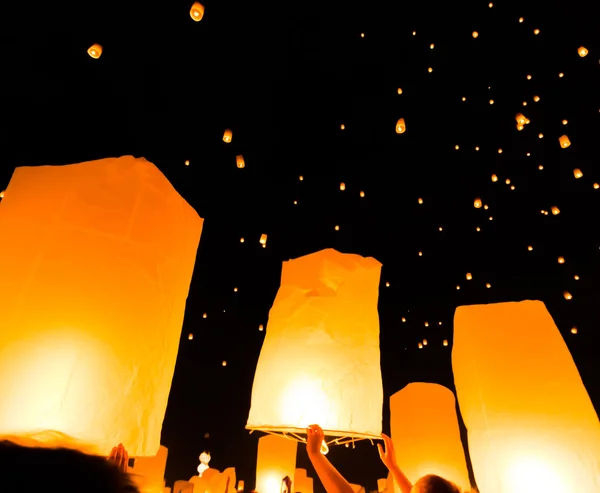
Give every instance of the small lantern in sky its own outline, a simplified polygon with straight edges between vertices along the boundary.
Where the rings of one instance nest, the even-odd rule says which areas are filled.
[[[447,388],[438,384],[417,382],[408,385],[390,397],[390,419],[391,435],[396,453],[396,458],[404,473],[413,484],[420,478],[429,474],[435,474],[444,477],[466,491],[471,487],[463,447],[461,441],[454,394]]]
[[[574,177],[577,179],[580,179],[583,175],[582,171],[579,169],[577,168],[573,170]]]
[[[223,140],[226,143],[231,143],[232,139],[232,132],[229,128],[224,131]]]
[[[482,206],[482,202],[480,198],[476,198],[474,201],[474,207],[477,208],[481,208]]]
[[[266,246],[267,240],[267,234],[262,234],[259,241],[261,245]]]
[[[553,215],[557,215],[560,214],[560,209],[556,206],[552,206],[551,209],[551,211]]]
[[[114,445],[121,441],[131,456],[154,456],[157,452],[181,334],[185,306],[203,221],[153,164],[143,159],[126,156],[63,166],[20,167],[15,170],[0,209],[0,269],[4,281],[0,285],[0,311],[3,320],[0,335],[0,435],[18,435],[55,430],[71,438],[80,449],[107,456]]]
[[[163,486],[166,466],[168,455],[168,449],[161,445],[156,455],[149,457],[140,457],[136,458],[134,464],[132,472],[132,478],[139,489],[141,493],[156,493],[163,490]]]
[[[581,46],[578,48],[578,52],[579,56],[583,58],[583,57],[587,56],[588,52],[588,51],[585,47]]]
[[[288,438],[276,435],[266,435],[258,439],[257,463],[256,476],[256,491],[260,493],[281,493],[282,489],[282,482],[285,477],[294,478],[296,469],[297,442]]]
[[[237,168],[239,168],[241,169],[245,167],[245,163],[244,159],[242,155],[237,155],[236,158],[236,162]]]
[[[562,148],[566,148],[570,146],[571,144],[571,143],[567,135],[562,135],[564,136],[559,137],[559,141],[560,145]]]
[[[401,134],[405,132],[406,130],[406,126],[404,118],[401,118],[397,121],[396,126],[396,133]]]
[[[94,44],[88,48],[87,52],[90,57],[94,59],[99,59],[102,54],[103,49],[101,45],[99,44]]]
[[[455,312],[452,364],[459,406],[468,432],[468,445],[476,482],[481,491],[488,493],[560,492],[575,491],[588,492],[597,491],[600,484],[600,422],[562,335],[541,301],[523,301],[483,305],[461,306]]]
[[[381,263],[374,259],[351,254],[343,254],[331,248],[284,262],[280,287],[270,312],[265,337],[257,365],[252,391],[251,406],[246,429],[301,435],[310,424],[320,424],[326,436],[341,438],[375,438],[380,437],[383,399],[379,347],[379,320],[377,308]]]
[[[190,16],[195,22],[199,22],[203,17],[204,13],[204,7],[202,3],[195,1],[197,2],[194,2],[190,10]]]

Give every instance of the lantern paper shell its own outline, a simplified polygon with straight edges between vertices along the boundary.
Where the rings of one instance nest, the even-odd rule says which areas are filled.
[[[559,137],[559,143],[562,148],[566,148],[570,146],[571,144],[571,143],[567,135],[562,135],[564,136]]]
[[[381,265],[377,260],[328,249],[285,262],[283,266],[280,287],[270,312],[265,338],[256,369],[247,428],[286,433],[304,433],[309,424],[319,424],[327,436],[365,438],[380,438],[383,395],[380,365],[379,338],[379,321],[377,307]]]
[[[232,132],[230,129],[226,129],[223,136],[223,141],[226,143],[231,143],[232,139]]]
[[[461,306],[455,312],[452,362],[458,400],[468,432],[468,444],[476,482],[481,491],[487,493],[522,493],[536,491],[555,493],[571,491],[600,492],[600,423],[567,346],[543,303],[538,300],[484,305]]]
[[[190,9],[190,17],[196,22],[197,22],[201,21],[204,15],[204,11],[205,11],[204,5],[199,2],[195,1]]]
[[[155,493],[163,491],[166,466],[168,454],[168,449],[161,445],[156,455],[152,457],[138,457],[134,464],[132,478],[139,489],[140,493]]]
[[[298,468],[295,471],[293,482],[293,491],[300,493],[314,493],[314,485],[313,478],[307,477],[307,470]]]
[[[282,481],[285,477],[294,478],[296,469],[297,442],[277,435],[268,435],[259,438],[258,443],[256,479],[256,491],[259,493],[280,493],[281,489]]]
[[[94,59],[99,59],[102,54],[103,49],[101,45],[99,44],[94,44],[88,48],[87,52],[90,57]]]
[[[54,430],[76,439],[83,449],[107,456],[113,446],[121,442],[132,456],[154,456],[159,449],[161,430],[174,370],[188,292],[203,221],[151,162],[127,156],[64,166],[19,167],[15,170],[0,210],[0,271],[4,280],[0,285],[0,312],[3,316],[0,337],[0,435],[17,435]]]
[[[398,463],[407,477],[413,484],[420,478],[429,474],[435,474],[453,482],[464,491],[470,490],[470,483],[464,450],[461,441],[454,394],[447,388],[438,384],[417,382],[410,384],[390,397],[391,425],[391,432]]]

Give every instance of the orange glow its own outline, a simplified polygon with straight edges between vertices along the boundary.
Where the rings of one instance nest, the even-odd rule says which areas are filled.
[[[481,208],[482,206],[482,202],[480,198],[476,198],[474,201],[474,207],[477,208]]]
[[[262,437],[258,441],[256,480],[256,491],[260,493],[280,493],[283,478],[287,476],[294,479],[296,468],[297,442],[290,439],[275,435],[267,435]]]
[[[600,456],[600,423],[574,362],[560,332],[541,301],[524,301],[483,305],[461,306],[455,312],[452,363],[459,405],[468,431],[468,443],[476,481],[481,491],[488,493],[522,493],[536,491],[559,493],[570,491],[595,492],[600,482],[600,468],[596,459]]]
[[[567,135],[564,135],[559,138],[559,142],[562,148],[566,148],[570,146],[571,144],[571,143]]]
[[[583,58],[583,57],[587,56],[588,52],[588,51],[585,47],[581,46],[578,48],[578,52],[579,56]]]
[[[0,339],[0,435],[20,435],[52,429],[73,438],[84,448],[106,456],[114,445],[121,441],[132,457],[156,455],[180,339],[185,306],[203,221],[151,162],[128,156],[65,166],[20,167],[15,170],[0,209],[0,270],[4,279],[0,287],[0,306],[3,318]]]
[[[99,59],[102,54],[103,49],[101,45],[99,44],[94,44],[88,48],[87,52],[90,57],[94,59]]]
[[[242,155],[237,155],[236,158],[236,162],[237,168],[239,168],[241,169],[245,167],[245,163],[244,159]]]
[[[381,411],[383,400],[379,347],[379,321],[377,307],[381,265],[377,260],[327,249],[283,263],[281,284],[269,316],[265,337],[257,365],[252,391],[251,407],[246,428],[278,432],[304,433],[307,426],[314,423],[321,425],[327,436],[337,437],[378,438],[381,432]]]
[[[226,143],[231,143],[232,139],[232,132],[229,128],[224,131],[223,140]]]
[[[391,423],[391,431],[398,464],[402,464],[402,470],[413,484],[420,478],[428,474],[437,474],[453,482],[466,491],[470,485],[464,450],[461,442],[454,394],[447,388],[437,384],[417,382],[409,384],[401,390],[390,397]]]
[[[397,121],[396,128],[396,133],[401,134],[405,132],[406,130],[406,125],[404,119],[405,118],[401,118]]]
[[[135,459],[132,477],[140,490],[140,493],[158,493],[162,492],[168,453],[168,449],[161,445],[157,454],[151,457],[140,457]]]
[[[313,493],[314,489],[313,480],[314,479],[307,476],[307,470],[298,468],[295,470],[295,474],[293,478],[293,486],[295,492],[308,493]]]
[[[190,16],[195,22],[199,22],[203,18],[204,12],[204,7],[202,3],[195,1],[197,2],[194,2],[190,10]]]

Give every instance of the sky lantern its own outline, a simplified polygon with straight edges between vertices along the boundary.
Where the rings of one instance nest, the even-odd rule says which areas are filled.
[[[3,317],[0,338],[0,435],[20,435],[33,433],[58,432],[73,440],[79,448],[106,456],[121,441],[131,456],[154,456],[157,452],[181,334],[185,305],[203,224],[203,220],[150,161],[127,156],[63,166],[20,167],[15,170],[0,209],[0,270],[4,279],[0,286],[0,311]]]
[[[236,162],[237,168],[241,169],[245,167],[245,163],[244,159],[242,155],[237,155],[236,158]]]
[[[551,209],[551,211],[553,215],[557,215],[560,214],[560,209],[556,206],[552,206]]]
[[[582,171],[579,169],[577,168],[573,170],[574,177],[577,179],[581,178],[583,175]]]
[[[101,45],[96,43],[97,44],[94,44],[88,48],[87,52],[90,57],[94,59],[99,59],[102,54],[103,49]]]
[[[232,139],[232,132],[229,128],[224,131],[223,140],[226,143],[231,143]]]
[[[571,143],[567,135],[562,135],[564,136],[559,137],[559,141],[560,145],[562,148],[566,148],[570,146],[571,144]]]
[[[151,457],[142,457],[136,458],[132,472],[132,476],[141,493],[159,493],[163,491],[163,487],[168,453],[168,449],[161,445],[156,455]]]
[[[559,493],[570,491],[595,492],[600,484],[600,422],[563,338],[543,303],[538,300],[484,305],[460,306],[455,313],[452,361],[456,390],[461,412],[468,432],[468,444],[476,482],[481,492],[489,493],[528,493],[532,491]]]
[[[398,463],[408,478],[413,484],[420,478],[429,474],[436,474],[453,482],[464,491],[470,490],[470,484],[465,455],[461,441],[454,394],[447,388],[438,384],[417,382],[409,384],[390,397],[390,420],[391,434]]]
[[[190,10],[190,16],[195,22],[199,22],[203,18],[204,12],[204,5],[199,2],[194,2]]]
[[[253,384],[250,410],[246,428],[250,430],[260,430],[300,438],[310,424],[320,424],[327,437],[338,438],[337,443],[345,444],[346,439],[379,438],[381,433],[383,396],[379,346],[379,320],[377,308],[381,268],[381,263],[373,258],[341,253],[333,249],[326,249],[283,263],[280,287],[270,312],[265,337],[258,361]]]
[[[293,440],[276,435],[268,435],[259,438],[258,443],[256,477],[256,491],[259,493],[281,493],[282,489],[282,482],[285,477],[294,478],[296,471],[297,442]]]
[[[267,240],[267,234],[261,234],[260,240],[259,241],[261,245],[266,246]]]
[[[306,469],[297,468],[294,475],[293,480],[293,491],[303,493],[314,493],[314,485],[313,478],[308,477]]]
[[[479,34],[477,31],[473,31],[472,33],[472,37],[475,38],[476,38],[480,35]]]
[[[396,126],[396,133],[401,134],[405,132],[406,130],[406,125],[404,119],[405,118],[401,118],[397,121]]]
[[[476,198],[474,201],[474,207],[477,208],[481,208],[482,206],[482,202],[480,198]]]
[[[583,58],[583,57],[587,56],[588,52],[588,51],[585,47],[581,46],[578,48],[578,52],[579,56]]]

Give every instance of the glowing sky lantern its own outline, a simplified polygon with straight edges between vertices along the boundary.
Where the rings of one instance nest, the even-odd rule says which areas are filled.
[[[90,57],[94,59],[99,59],[102,54],[103,49],[101,45],[99,44],[94,44],[88,48],[87,52]]]
[[[195,1],[190,9],[190,16],[195,22],[199,22],[203,17],[204,13],[204,7],[201,3],[196,1],[196,3]]]
[[[579,56],[583,58],[583,57],[587,56],[588,52],[588,51],[585,47],[581,46],[578,48],[578,52]]]
[[[562,148],[566,148],[570,146],[571,144],[571,143],[567,135],[562,135],[564,136],[559,137],[559,143]]]
[[[156,455],[152,457],[139,457],[135,459],[132,476],[141,493],[159,493],[163,491],[164,478],[168,454],[168,449],[161,445]]]
[[[489,493],[528,493],[532,492],[561,493],[573,491],[590,492],[600,491],[600,423],[574,362],[560,332],[541,301],[523,301],[485,305],[461,306],[455,312],[452,363],[457,394],[461,412],[468,431],[468,444],[476,482],[481,492]]]
[[[314,489],[314,482],[312,477],[308,477],[306,469],[296,468],[293,480],[294,492],[305,493],[313,493]]]
[[[232,139],[232,132],[229,128],[224,131],[223,140],[226,143],[231,143]]]
[[[377,260],[327,249],[283,263],[280,287],[270,312],[264,341],[256,369],[247,429],[283,433],[300,439],[309,424],[322,425],[326,436],[340,438],[339,443],[344,443],[344,438],[379,438],[381,431],[383,395],[380,364],[379,341],[379,320],[377,308],[381,266]]]
[[[480,198],[476,198],[474,201],[474,207],[477,208],[481,208],[482,206],[482,202]]]
[[[281,493],[282,482],[285,477],[294,478],[296,469],[297,442],[290,439],[275,435],[267,435],[259,438],[258,443],[256,477],[256,491],[259,493]]]
[[[241,169],[245,167],[245,163],[244,159],[242,155],[237,155],[236,158],[236,166]]]
[[[404,119],[405,118],[401,118],[397,121],[396,126],[396,133],[401,134],[405,132],[406,130],[406,125]]]
[[[408,478],[413,484],[420,478],[428,474],[437,474],[453,482],[466,491],[470,485],[465,455],[461,441],[454,394],[447,388],[438,384],[417,382],[411,383],[390,397],[390,420],[392,437],[398,463]]]
[[[0,311],[3,315],[0,336],[0,435],[17,435],[54,430],[72,438],[83,449],[107,456],[113,446],[121,441],[131,456],[155,456],[160,445],[161,430],[177,354],[185,306],[203,221],[151,162],[127,156],[64,166],[19,167],[15,170],[0,209],[0,270],[4,279],[0,286]]]

